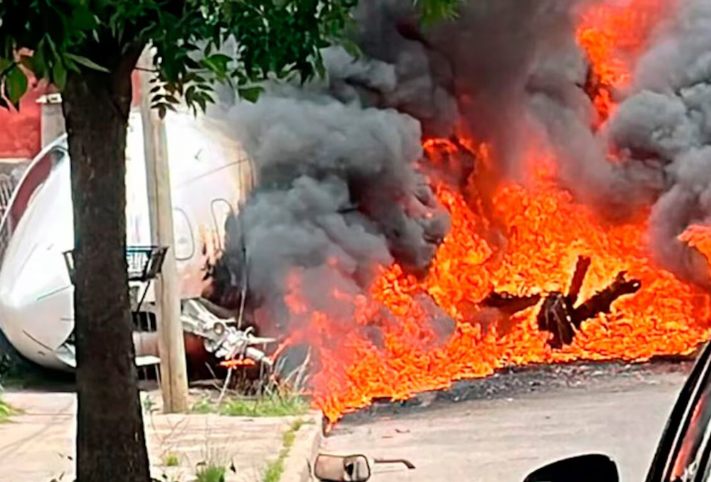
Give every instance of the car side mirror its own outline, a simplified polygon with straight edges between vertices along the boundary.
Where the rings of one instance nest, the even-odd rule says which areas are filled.
[[[619,474],[616,464],[607,456],[600,454],[588,454],[561,460],[547,465],[538,469],[530,474],[525,478],[524,482],[619,482]]]
[[[344,456],[325,454],[321,454],[317,456],[314,465],[314,475],[318,480],[326,482],[365,482],[369,480],[371,476],[371,470],[369,461],[367,457],[363,455],[354,455]]]

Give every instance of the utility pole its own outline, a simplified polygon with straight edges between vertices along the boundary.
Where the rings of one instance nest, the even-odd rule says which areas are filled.
[[[165,413],[185,412],[188,408],[188,391],[183,328],[180,316],[180,296],[174,246],[173,215],[165,123],[151,107],[150,96],[150,73],[142,69],[140,73],[140,83],[141,113],[144,143],[146,178],[152,243],[159,246],[169,246],[161,271],[154,284],[159,345],[161,389]],[[152,66],[152,53],[150,49],[145,49],[138,66],[148,69]]]

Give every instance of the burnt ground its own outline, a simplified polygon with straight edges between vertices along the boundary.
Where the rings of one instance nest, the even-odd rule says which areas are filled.
[[[456,382],[447,390],[421,393],[404,402],[378,401],[369,407],[345,416],[340,423],[349,425],[367,423],[374,419],[412,413],[419,413],[448,407],[452,404],[469,401],[507,399],[525,396],[545,395],[562,390],[623,390],[632,383],[656,383],[660,378],[684,376],[692,369],[693,357],[665,357],[642,363],[612,362],[576,362],[567,364],[545,365],[536,365],[503,369],[491,376],[483,378]]]
[[[581,363],[508,369],[488,378],[459,382],[446,391],[421,394],[404,403],[378,403],[367,409],[348,415],[331,430],[322,445],[324,450],[342,453],[364,453],[372,457],[408,458],[417,468],[409,472],[401,466],[375,466],[372,482],[393,482],[420,481],[447,482],[455,480],[483,482],[522,481],[531,470],[553,460],[584,453],[606,453],[616,461],[623,481],[642,481],[673,403],[692,365],[690,360],[657,360],[644,364],[608,363]]]

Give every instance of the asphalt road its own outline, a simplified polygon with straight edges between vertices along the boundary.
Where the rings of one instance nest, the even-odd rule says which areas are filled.
[[[372,480],[376,482],[441,481],[519,482],[531,470],[550,461],[579,453],[600,452],[610,455],[618,464],[623,482],[642,481],[669,412],[688,370],[688,366],[674,365],[663,369],[645,367],[628,369],[595,368],[594,378],[585,373],[565,373],[551,380],[567,379],[566,383],[535,382],[537,374],[510,374],[500,378],[495,395],[455,402],[458,397],[425,397],[425,407],[377,410],[349,417],[337,426],[325,440],[323,449],[329,451],[363,453],[373,457],[408,458],[416,465],[416,470],[409,471],[401,467],[376,466]],[[525,383],[520,383],[520,377],[529,377]],[[535,389],[521,390],[521,384]]]

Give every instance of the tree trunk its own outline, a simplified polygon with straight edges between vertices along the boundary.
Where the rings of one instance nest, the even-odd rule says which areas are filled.
[[[86,72],[69,77],[63,95],[63,109],[66,120],[70,153],[75,242],[75,283],[74,306],[76,338],[78,409],[76,448],[78,482],[98,482],[117,481],[148,482],[150,477],[135,362],[125,254],[126,237],[125,152],[128,116],[131,105],[131,73],[139,55],[128,54],[105,63],[113,73]]]

